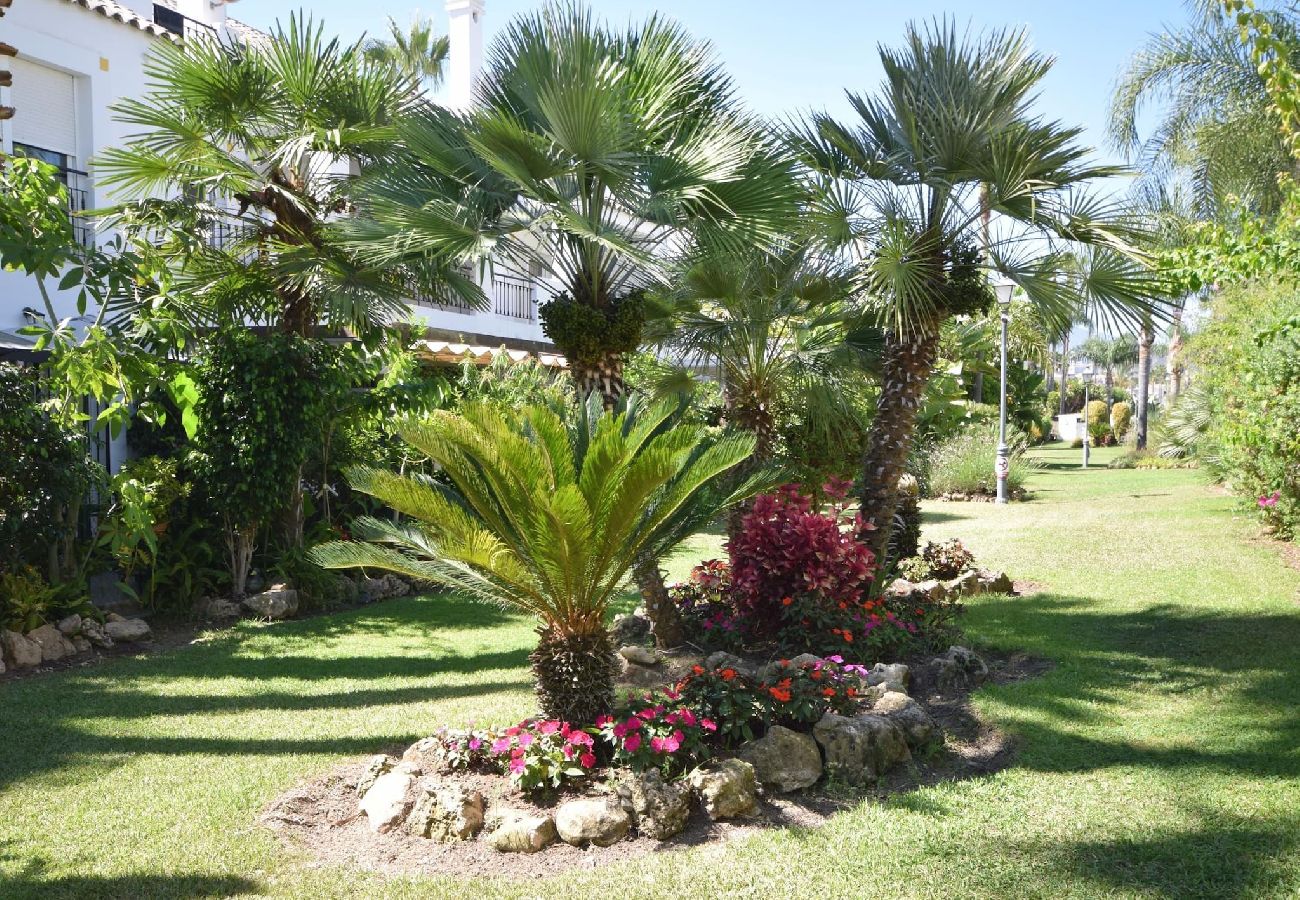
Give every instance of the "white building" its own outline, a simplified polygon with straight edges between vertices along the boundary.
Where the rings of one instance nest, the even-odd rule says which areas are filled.
[[[110,107],[121,98],[142,96],[146,92],[145,59],[158,41],[175,41],[198,35],[228,34],[241,39],[257,34],[254,29],[228,16],[229,0],[15,0],[0,21],[0,41],[18,48],[17,58],[0,58],[0,66],[12,72],[12,86],[0,87],[0,105],[14,108],[14,117],[0,123],[0,151],[38,156],[58,167],[66,182],[73,211],[103,207],[115,199],[95,184],[92,160],[105,149],[125,143],[129,127],[114,121]],[[521,355],[553,351],[540,326],[536,309],[548,294],[535,277],[487,269],[480,279],[491,306],[486,312],[440,305],[413,297],[414,317],[428,328],[426,335],[441,358],[461,352],[460,344],[494,348],[505,344]],[[451,46],[448,74],[448,102],[463,108],[471,102],[473,85],[482,63],[484,0],[448,0]],[[0,272],[0,338],[12,342],[16,331],[45,310],[35,283],[20,273]],[[60,317],[76,315],[75,297],[71,292],[55,297],[55,309]],[[101,460],[113,468],[124,458],[124,446],[100,447]],[[79,240],[104,242],[110,236],[96,233],[90,223],[78,221]]]

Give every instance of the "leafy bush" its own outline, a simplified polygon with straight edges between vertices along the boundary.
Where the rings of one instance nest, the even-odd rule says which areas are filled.
[[[0,362],[0,568],[14,570],[26,562],[46,563],[51,545],[70,545],[75,537],[81,503],[89,487],[103,481],[104,470],[88,456],[84,434],[54,423],[40,405],[40,385],[36,372]],[[67,572],[52,572],[51,577],[59,578]],[[64,552],[61,557],[66,561],[71,554]]]
[[[939,445],[930,456],[927,490],[928,495],[934,497],[951,494],[992,495],[996,493],[995,465],[997,455],[998,425],[994,422],[968,428]],[[1007,480],[1007,491],[1013,494],[1022,491],[1032,467],[1024,454],[1027,442],[1024,435],[1009,428],[1007,436],[1010,468]]]
[[[708,758],[712,754],[707,743],[718,730],[717,723],[705,715],[699,715],[690,706],[677,703],[680,693],[673,691],[670,698],[675,701],[671,707],[657,700],[653,694],[629,695],[613,715],[598,720],[599,733],[612,749],[613,762],[640,771],[655,769],[669,776],[680,774],[689,766]]]
[[[1123,442],[1128,433],[1132,418],[1132,409],[1128,403],[1121,401],[1114,404],[1111,409],[1110,418],[1110,426],[1112,434],[1117,442]]]
[[[709,646],[731,649],[740,644],[743,635],[739,632],[735,610],[730,601],[731,569],[729,560],[706,560],[693,568],[686,581],[669,585],[669,594],[689,628],[704,636]]]
[[[1106,401],[1098,400],[1090,400],[1088,404],[1087,415],[1088,430],[1091,441],[1094,446],[1099,446],[1105,443],[1106,439],[1111,434]]]
[[[823,616],[861,605],[876,568],[872,551],[855,537],[858,522],[845,512],[843,488],[835,491],[840,496],[823,511],[813,508],[812,500],[790,485],[773,494],[759,495],[743,519],[740,533],[729,543],[732,583],[729,597],[741,629],[751,638],[785,643],[793,639],[800,642],[807,639],[802,621],[805,615]]]
[[[929,579],[950,580],[975,567],[975,557],[957,538],[942,543],[928,542],[917,556],[904,560],[900,568],[900,575],[910,581],[917,582]]]
[[[49,586],[33,568],[25,567],[18,572],[0,573],[0,627],[22,633],[26,633],[46,623],[53,615],[58,598],[58,592]]]

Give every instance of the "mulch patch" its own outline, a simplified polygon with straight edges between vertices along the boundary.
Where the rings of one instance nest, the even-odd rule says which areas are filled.
[[[577,868],[594,868],[640,856],[726,842],[768,828],[818,827],[835,814],[865,802],[881,802],[894,795],[937,783],[982,776],[1004,769],[1013,763],[1016,749],[1010,737],[980,719],[970,702],[970,690],[944,695],[927,684],[921,660],[904,660],[913,664],[912,696],[923,704],[944,732],[944,743],[932,752],[899,767],[874,786],[853,789],[842,784],[822,785],[801,793],[763,796],[759,814],[754,819],[712,822],[697,807],[685,831],[666,842],[634,834],[610,847],[579,848],[558,842],[536,854],[500,853],[482,839],[448,844],[417,837],[400,828],[386,834],[375,834],[357,808],[356,783],[366,761],[358,759],[298,785],[267,806],[259,821],[279,834],[288,846],[308,853],[314,866],[342,865],[393,875],[495,876],[511,880],[537,879]],[[439,775],[443,783],[460,783],[483,794],[489,811],[495,802],[523,811],[547,811],[576,793],[539,803],[513,790],[503,776],[472,774]],[[1003,655],[984,653],[992,683],[1007,683],[1034,677],[1052,668],[1050,662],[1020,654]],[[583,793],[599,797],[599,788],[591,787]],[[399,757],[404,748],[386,748]]]

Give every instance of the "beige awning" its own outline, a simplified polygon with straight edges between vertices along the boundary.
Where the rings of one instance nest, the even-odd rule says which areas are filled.
[[[562,355],[511,348],[506,345],[495,347],[437,340],[421,340],[415,342],[413,349],[420,355],[434,362],[453,364],[459,364],[469,358],[477,365],[489,365],[500,356],[504,354],[511,362],[522,362],[529,359],[536,359],[544,366],[555,368],[567,368],[567,362]]]

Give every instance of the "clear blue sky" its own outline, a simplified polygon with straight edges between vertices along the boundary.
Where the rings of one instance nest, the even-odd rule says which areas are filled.
[[[1047,116],[1086,127],[1088,142],[1114,157],[1105,144],[1106,113],[1113,82],[1133,50],[1164,23],[1185,21],[1187,13],[1182,0],[1087,0],[1078,3],[1055,0],[969,0],[890,2],[879,0],[836,0],[780,2],[771,0],[594,0],[592,6],[614,24],[641,19],[656,11],[679,20],[697,36],[712,41],[751,108],[772,118],[813,107],[848,116],[843,90],[873,91],[881,76],[875,47],[899,42],[906,22],[946,15],[977,27],[1026,27],[1036,48],[1058,59],[1044,86],[1039,109]],[[416,9],[433,16],[443,30],[447,21],[441,0],[413,4],[402,0],[318,0],[305,6],[331,30],[348,38],[383,31],[387,16],[405,24]],[[280,0],[243,0],[230,10],[233,16],[264,29],[304,4]],[[541,5],[531,0],[486,0],[485,37],[489,43],[495,30],[515,14]]]

